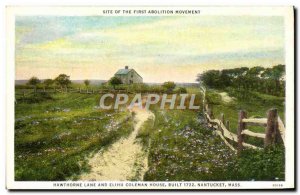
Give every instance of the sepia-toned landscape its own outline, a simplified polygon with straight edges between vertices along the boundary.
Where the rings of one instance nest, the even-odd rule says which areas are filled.
[[[215,181],[285,181],[285,87],[286,75],[285,71],[283,19],[278,16],[247,16],[151,17],[45,16],[17,16],[16,21],[15,124],[15,181]],[[127,99],[114,110],[119,94],[126,94]],[[112,107],[108,109],[101,108],[100,99],[106,94],[113,94],[105,99],[104,104]],[[137,93],[141,96],[140,101],[134,101]]]

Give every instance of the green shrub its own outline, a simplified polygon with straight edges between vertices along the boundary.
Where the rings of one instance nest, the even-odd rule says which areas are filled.
[[[238,158],[237,163],[237,167],[236,165],[238,178],[240,180],[258,180],[271,181],[278,180],[282,181],[286,178],[284,177],[285,171],[285,156],[284,147],[279,146],[272,148],[268,148],[264,150],[244,150],[241,154],[240,158]]]
[[[207,92],[206,97],[207,103],[209,104],[218,105],[222,104],[222,99],[221,95],[218,94],[213,92]]]
[[[172,91],[175,89],[176,85],[173,81],[167,81],[169,82],[164,82],[162,86],[162,87],[166,89],[164,90],[168,93],[174,92]]]
[[[176,93],[183,94],[183,93],[187,93],[187,89],[183,87],[178,87],[180,88],[176,89]]]
[[[16,100],[18,101],[30,104],[38,103],[49,100],[53,100],[53,97],[48,93],[44,92],[40,92],[35,94],[30,94],[29,96],[21,97],[18,99]]]
[[[145,148],[149,146],[149,142],[150,136],[152,132],[153,131],[154,131],[153,127],[154,123],[154,121],[151,117],[151,119],[148,119],[143,125],[139,131],[137,135],[137,139],[138,137],[142,143],[142,144]]]

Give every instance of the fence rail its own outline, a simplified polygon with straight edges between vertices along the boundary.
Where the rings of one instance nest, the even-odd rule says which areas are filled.
[[[25,97],[31,94],[44,93],[72,93],[91,94],[98,94],[113,93],[117,93],[134,94],[135,92],[130,90],[122,89],[95,89],[77,88],[50,88],[42,89],[38,88],[40,89],[21,89],[16,92],[16,96],[17,95]],[[140,91],[136,93],[146,94],[150,94],[150,92],[144,92]],[[162,95],[164,93],[162,92],[158,92],[158,94]]]
[[[247,129],[244,129],[242,132],[243,135],[246,135],[258,138],[263,138],[264,140],[266,136],[264,135],[266,134],[260,133],[256,133],[251,131]]]
[[[219,135],[224,142],[229,148],[238,153],[242,151],[244,147],[248,148],[257,149],[263,149],[263,148],[247,143],[246,144],[244,140],[245,136],[250,136],[255,138],[264,139],[264,147],[271,145],[282,143],[285,145],[285,127],[281,119],[277,113],[277,109],[271,109],[268,111],[267,118],[247,118],[247,114],[244,110],[239,112],[239,119],[238,123],[237,134],[230,132],[230,123],[227,119],[226,121],[223,113],[221,114],[220,119],[215,119],[211,108],[207,103],[204,107],[204,116],[209,127],[213,127],[217,135]],[[252,125],[258,126],[256,125],[265,127],[265,133],[257,133],[247,129],[247,126],[254,126]],[[226,140],[230,140],[237,143],[237,148],[236,148]]]
[[[17,92],[16,95],[25,96],[36,93],[45,93],[43,92],[50,93],[75,93],[90,94],[94,94],[113,93],[130,93],[130,91],[124,90],[117,90],[101,89],[95,90],[97,89],[92,89],[74,88],[49,88],[45,89],[29,89],[19,90],[22,92]]]
[[[267,119],[265,118],[255,119],[257,118],[251,119],[253,118],[246,119],[248,118],[246,118],[242,119],[243,124],[244,123],[248,123],[248,125],[259,126],[266,126],[267,124]]]

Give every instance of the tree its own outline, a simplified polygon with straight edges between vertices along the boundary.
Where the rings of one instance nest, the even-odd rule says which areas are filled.
[[[34,87],[34,91],[36,92],[36,88],[39,83],[41,83],[40,79],[38,79],[38,78],[34,76],[32,77],[28,80],[27,84]]]
[[[267,68],[262,74],[262,76],[266,79],[270,81],[274,84],[275,89],[275,93],[279,93],[281,88],[280,86],[280,82],[284,75],[285,71],[285,65],[282,65],[280,64],[271,68]],[[270,85],[268,87],[269,89],[267,90],[270,90],[272,86]]]
[[[70,78],[71,77],[66,75],[66,74],[60,74],[59,76],[55,78],[55,81],[61,88],[66,87],[71,84]]]
[[[43,82],[43,84],[46,85],[44,86],[48,88],[54,84],[54,80],[50,79],[45,79]]]
[[[261,82],[261,76],[263,72],[265,69],[263,67],[258,66],[250,68],[246,74],[246,81],[247,81],[249,86],[247,86],[251,89],[255,89],[258,90],[259,86]]]
[[[265,68],[260,66],[250,67],[252,68],[244,67],[230,69],[216,70],[210,70],[197,75],[197,80],[200,84],[200,88],[204,86],[205,87],[210,88],[223,89],[228,87],[232,88],[240,93],[242,97],[247,97],[251,91],[255,91],[275,95],[284,95],[284,88],[285,82],[284,78],[285,72],[285,65],[279,65],[269,68]]]
[[[223,87],[221,88],[228,86],[232,84],[233,79],[230,75],[231,72],[229,71],[231,70],[225,69],[221,71],[220,78],[218,82],[219,85],[222,85],[219,87]]]
[[[120,78],[116,77],[112,77],[109,81],[109,84],[113,86],[114,90],[115,88],[115,86],[118,85],[122,84],[122,82]]]
[[[242,68],[238,68],[232,69],[232,75],[234,75],[234,81],[233,83],[238,90],[241,90],[241,88],[246,89],[247,87],[247,82],[246,84],[245,79],[247,72],[250,69],[247,67],[240,67]]]
[[[210,70],[208,71],[207,71],[201,74],[198,74],[197,79],[197,81],[201,82],[205,85],[209,87],[216,88],[220,88],[220,71],[216,70]]]
[[[174,82],[170,81],[166,82],[164,82],[162,86],[166,89],[169,94],[171,92],[175,89],[176,85]]]
[[[35,86],[40,83],[42,82],[36,77],[34,76],[30,78],[27,83],[29,85]]]
[[[90,84],[90,81],[86,79],[85,81],[84,79],[84,83],[87,88]]]

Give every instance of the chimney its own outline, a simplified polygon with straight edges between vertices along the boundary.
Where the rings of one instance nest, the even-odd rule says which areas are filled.
[[[125,69],[128,69],[128,66],[125,66]]]

